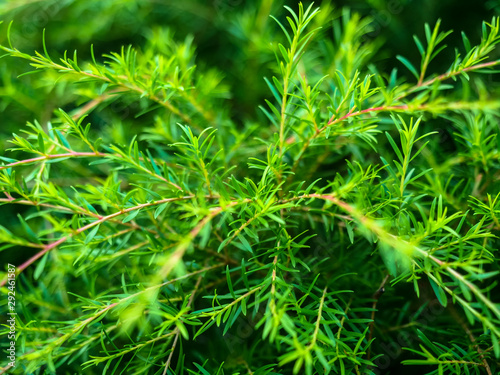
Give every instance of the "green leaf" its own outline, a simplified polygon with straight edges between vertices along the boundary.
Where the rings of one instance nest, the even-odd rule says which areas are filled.
[[[17,215],[19,220],[20,221],[25,233],[26,233],[29,240],[35,243],[41,243],[40,239],[39,238],[30,227],[25,220],[20,214]]]
[[[385,132],[386,136],[390,143],[400,162],[401,163],[405,162],[404,161],[403,155],[401,153],[395,142],[391,136],[388,132]]]
[[[177,320],[175,323],[176,326],[179,330],[181,334],[185,340],[189,340],[189,334],[186,327],[181,321]]]
[[[232,297],[235,299],[237,298],[234,292],[232,282],[230,275],[229,266],[226,266],[226,272],[227,284],[230,291]]]
[[[416,69],[407,59],[400,55],[397,55],[396,57],[404,66],[414,75],[417,80],[419,79],[419,75]]]
[[[45,146],[43,137],[42,133],[38,133],[38,142],[40,150],[43,153],[41,154],[45,154]]]
[[[352,224],[349,222],[345,222],[347,231],[349,238],[349,239],[352,245],[354,242],[354,232]]]
[[[90,243],[98,232],[100,225],[101,224],[99,224],[95,226],[87,235],[84,242],[85,244],[86,245]]]
[[[244,297],[241,301],[241,308],[243,315],[245,315],[246,317],[247,311],[246,300]]]
[[[245,260],[246,259],[242,258],[241,263],[241,273],[244,284],[246,289],[249,290],[250,288],[248,281],[247,275],[246,272],[245,264]]]
[[[212,375],[207,371],[201,366],[198,363],[194,362],[193,363],[203,375]]]
[[[132,211],[123,219],[122,223],[123,222],[124,223],[128,222],[132,220],[139,214],[140,210],[141,209],[136,209]]]
[[[160,214],[166,209],[170,202],[166,202],[161,204],[160,204],[156,209],[154,213],[154,219],[157,219]]]
[[[443,307],[446,307],[447,305],[447,297],[445,292],[441,287],[437,285],[433,279],[429,278],[429,281],[434,292],[438,300]]]
[[[490,333],[491,337],[491,340],[493,345],[494,353],[496,358],[500,358],[500,350],[499,337],[495,336],[493,332]]]
[[[37,265],[34,272],[33,276],[35,280],[38,280],[40,276],[43,272],[46,265],[47,261],[49,257],[49,253],[46,253]]]
[[[58,138],[63,145],[68,149],[72,149],[71,148],[68,142],[64,136],[58,129],[54,129],[56,133]]]
[[[267,78],[264,78],[265,81],[272,93],[275,98],[280,105],[281,105],[282,101],[281,95],[279,93],[273,85]],[[275,112],[275,109],[273,109],[273,112]]]

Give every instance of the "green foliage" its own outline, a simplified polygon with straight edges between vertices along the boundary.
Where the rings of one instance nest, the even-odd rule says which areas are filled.
[[[268,69],[267,97],[253,118],[246,118],[231,101],[233,89],[220,71],[198,61],[192,36],[179,38],[166,28],[148,29],[142,44],[99,55],[91,45],[86,59],[70,51],[57,56],[43,35],[42,52],[28,53],[15,44],[16,21],[7,27],[2,59],[31,65],[17,79],[3,78],[13,86],[10,99],[22,102],[23,82],[35,83],[33,90],[41,97],[49,85],[56,95],[43,103],[45,115],[19,127],[9,139],[10,149],[0,155],[0,204],[18,214],[0,227],[2,259],[17,265],[17,367],[1,364],[12,374],[378,374],[389,368],[390,372],[489,374],[499,372],[500,308],[497,283],[500,218],[500,144],[498,87],[494,82],[500,19],[483,23],[481,38],[474,46],[464,33],[447,70],[430,73],[452,32],[442,30],[440,21],[424,27],[425,39],[414,38],[421,63],[397,56],[411,77],[381,71],[372,63],[383,44],[366,36],[371,20],[348,10],[334,10],[329,4],[276,8],[271,1],[263,1],[253,14],[248,8],[231,27]],[[387,341],[406,351],[387,366]],[[104,1],[100,7],[108,23],[113,3]],[[7,270],[2,269],[2,296],[8,296]],[[396,332],[410,330],[403,344]],[[67,6],[76,12],[81,3],[69,1]],[[271,10],[275,11],[274,25],[266,21]],[[140,11],[138,3],[129,1],[130,9]],[[258,25],[263,31],[256,37],[252,28]],[[6,110],[13,104],[7,98],[2,104]]]

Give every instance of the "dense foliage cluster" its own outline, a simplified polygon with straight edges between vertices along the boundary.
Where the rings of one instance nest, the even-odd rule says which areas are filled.
[[[372,63],[383,46],[379,39],[367,37],[373,20],[328,4],[274,7],[272,1],[265,1],[241,14],[229,27],[246,47],[238,89],[227,84],[221,71],[197,60],[192,37],[179,38],[168,28],[150,28],[139,47],[129,46],[101,55],[93,45],[84,60],[76,52],[52,53],[48,28],[40,52],[28,53],[16,43],[16,22],[4,25],[6,38],[0,47],[9,62],[3,76],[3,109],[20,104],[41,115],[13,130],[0,157],[0,200],[2,210],[15,218],[2,218],[2,306],[8,305],[7,263],[16,264],[17,362],[12,369],[2,357],[3,374],[375,374],[388,373],[493,374],[500,370],[500,301],[497,284],[500,219],[500,134],[496,76],[500,19],[484,22],[476,44],[463,34],[444,71],[433,72],[433,63],[450,51],[444,44],[452,31],[443,31],[440,22],[428,24],[414,41],[420,62],[399,55],[400,67],[384,72]],[[246,74],[245,67],[253,74],[266,65],[268,94],[255,117],[247,118],[243,102],[233,103],[235,89],[244,97],[245,85],[264,77]],[[112,17],[113,2],[101,2],[103,17]],[[128,2],[131,14],[144,12],[134,1]],[[76,2],[69,7],[78,15],[83,3]],[[102,23],[88,25],[104,31]]]

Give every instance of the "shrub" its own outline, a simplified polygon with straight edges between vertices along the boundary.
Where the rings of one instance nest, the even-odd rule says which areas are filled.
[[[0,48],[10,57],[30,63],[39,85],[60,87],[62,104],[44,103],[54,114],[49,121],[33,120],[11,137],[12,149],[1,156],[0,183],[3,207],[26,206],[17,216],[18,223],[0,227],[5,260],[15,259],[14,250],[32,249],[23,261],[11,263],[2,275],[5,306],[15,291],[17,356],[14,368],[4,361],[4,371],[17,374],[228,374],[377,374],[404,364],[407,372],[421,373],[495,373],[500,350],[497,249],[500,225],[499,102],[494,93],[493,69],[500,61],[491,58],[499,41],[499,19],[483,24],[481,41],[475,46],[462,34],[463,46],[444,72],[432,73],[430,68],[450,32],[441,31],[440,23],[425,26],[424,37],[414,37],[421,63],[397,56],[410,75],[409,80],[395,69],[386,74],[370,64],[382,43],[365,36],[369,20],[347,11],[337,15],[327,4],[321,9],[300,6],[277,15],[272,47],[275,57],[272,74],[264,79],[270,91],[257,120],[244,119],[230,101],[231,93],[218,70],[195,64],[195,50],[190,36],[181,42],[165,29],[152,30],[143,48],[126,47],[99,58],[92,49],[88,61],[80,62],[75,51],[56,59],[45,42],[41,53],[29,54],[18,49],[10,39]],[[269,62],[265,35],[252,41],[258,59]],[[240,19],[240,27],[253,27],[266,18],[260,14]],[[93,114],[100,111],[105,114],[94,125]]]

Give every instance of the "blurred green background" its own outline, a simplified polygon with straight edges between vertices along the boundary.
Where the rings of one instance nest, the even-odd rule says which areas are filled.
[[[111,0],[92,1],[74,0],[3,0],[0,4],[0,17],[3,21],[0,42],[6,44],[6,26],[13,20],[13,45],[28,53],[42,50],[42,30],[46,30],[47,47],[52,57],[78,49],[79,62],[90,59],[90,44],[94,46],[96,57],[129,45],[139,48],[146,43],[149,34],[167,28],[175,39],[180,41],[192,36],[196,52],[197,65],[215,67],[223,72],[225,84],[229,85],[232,96],[230,103],[234,120],[241,122],[259,116],[257,108],[270,93],[262,77],[269,76],[269,67],[275,64],[269,42],[282,38],[281,32],[269,14],[283,14],[281,9],[284,4],[296,9],[296,1],[273,1],[213,0],[209,1]],[[498,1],[478,1],[473,3],[461,0],[361,0],[357,1],[325,1],[315,3],[325,9],[333,9],[332,15],[337,18],[345,8],[371,19],[365,38],[377,40],[383,46],[373,62],[379,69],[390,71],[395,66],[404,70],[394,57],[399,54],[408,57],[411,61],[418,62],[419,56],[412,39],[413,33],[422,36],[424,22],[434,24],[440,17],[443,28],[457,31],[448,40],[449,45],[462,43],[459,31],[465,31],[473,43],[479,39],[481,21],[491,19],[500,5]],[[2,112],[1,147],[6,148],[5,136],[27,121],[37,119],[41,122],[47,121],[55,109],[75,100],[60,84],[56,88],[50,79],[40,80],[38,76],[21,77],[22,86],[17,82],[14,72],[23,73],[29,69],[27,63],[7,58],[0,64],[0,108]],[[446,70],[447,66],[438,67],[440,62],[449,61],[445,53],[434,65],[435,71]],[[125,110],[118,103],[110,108],[117,112]],[[449,49],[447,54],[452,54],[454,49]]]
[[[147,43],[151,36],[159,34],[196,47],[196,64],[203,68],[215,68],[227,87],[227,110],[234,122],[242,127],[248,122],[258,122],[262,115],[258,108],[270,94],[263,77],[273,75],[275,61],[270,42],[284,39],[281,31],[268,14],[284,14],[281,10],[284,4],[296,9],[297,1],[190,0],[174,1],[148,0],[0,0],[0,44],[7,44],[7,27],[12,20],[12,44],[25,53],[43,50],[42,33],[45,28],[47,49],[53,58],[78,49],[79,62],[90,60],[91,44],[97,59],[102,61],[102,55],[129,45],[139,49]],[[482,20],[489,20],[500,11],[500,1],[428,0],[360,0],[356,1],[330,1],[316,2],[323,10],[325,16],[330,14],[334,20],[349,11],[370,19],[366,32],[366,40],[378,43],[380,49],[371,62],[380,70],[389,72],[395,67],[403,74],[410,76],[394,56],[403,55],[418,66],[419,56],[412,38],[413,34],[424,35],[424,23],[434,24],[438,18],[442,19],[442,29],[456,30],[447,40],[448,46],[459,46],[462,42],[460,31],[464,31],[474,45],[479,39]],[[32,69],[27,62],[7,57],[0,60],[0,108],[1,112],[0,145],[2,152],[10,146],[8,140],[13,132],[18,133],[27,122],[37,120],[43,125],[52,119],[54,110],[61,108],[70,111],[91,99],[93,93],[82,85],[77,91],[53,72],[16,77]],[[154,119],[145,116],[139,122],[134,117],[141,112],[141,106],[134,100],[107,101],[90,114],[89,121],[102,130],[103,136],[117,143],[124,142],[140,131],[140,126]],[[25,209],[18,205],[1,206],[0,223],[15,232],[20,223],[16,216]],[[431,66],[430,71],[444,73],[453,57],[453,48],[449,48]],[[0,257],[19,263],[30,255],[32,250],[13,248],[0,253]],[[399,371],[393,363],[391,369],[395,374]],[[75,176],[68,176],[74,184],[74,177],[80,177],[75,171]],[[333,38],[332,32],[321,35]]]

